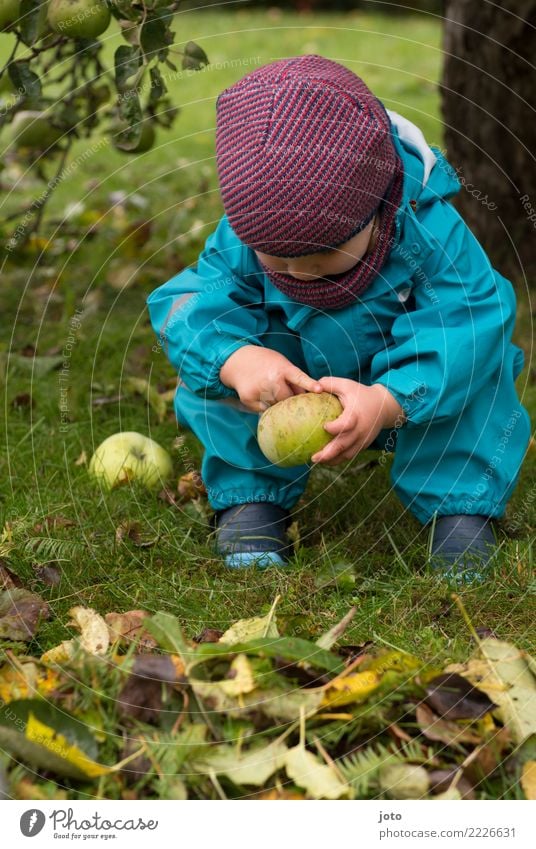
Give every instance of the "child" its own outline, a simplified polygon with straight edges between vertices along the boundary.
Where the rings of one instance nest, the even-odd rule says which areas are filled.
[[[255,441],[259,411],[298,392],[331,392],[339,397],[344,411],[325,428],[334,438],[312,461],[333,466],[350,460],[366,447],[396,446],[391,482],[404,505],[423,523],[433,527],[433,564],[470,580],[489,561],[495,545],[490,520],[501,516],[515,485],[529,437],[529,418],[517,397],[514,382],[523,367],[523,352],[511,343],[516,301],[511,283],[493,269],[483,249],[449,201],[461,188],[454,172],[439,150],[428,146],[418,127],[383,105],[351,70],[315,54],[274,61],[245,76],[218,96],[216,142],[218,174],[225,214],[208,240],[195,268],[186,269],[150,294],[148,303],[152,324],[169,359],[181,376],[175,405],[178,421],[195,433],[205,447],[202,475],[214,511],[218,550],[230,567],[282,565],[288,556],[287,525],[290,511],[305,489],[310,466],[280,468],[268,463]]]

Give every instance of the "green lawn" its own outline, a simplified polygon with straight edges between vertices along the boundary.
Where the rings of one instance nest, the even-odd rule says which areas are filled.
[[[354,604],[359,610],[346,636],[349,643],[373,642],[398,647],[442,663],[466,657],[472,641],[444,582],[425,568],[426,536],[389,490],[387,466],[364,466],[360,456],[342,476],[339,470],[316,470],[306,497],[295,511],[302,542],[292,567],[284,572],[229,574],[214,557],[207,539],[207,517],[191,503],[178,510],[139,488],[121,489],[103,497],[90,482],[85,466],[74,463],[84,450],[89,457],[100,440],[121,429],[144,431],[170,450],[178,431],[170,408],[161,424],[142,398],[126,394],[123,383],[128,376],[146,377],[163,389],[171,385],[172,371],[162,355],[151,350],[154,340],[145,309],[146,294],[195,257],[223,211],[216,190],[214,151],[214,103],[218,92],[258,64],[289,55],[313,51],[345,63],[364,78],[387,105],[419,124],[430,143],[442,144],[436,84],[440,70],[440,29],[432,17],[393,18],[367,14],[266,17],[265,13],[242,12],[227,16],[205,13],[182,15],[177,30],[201,44],[216,67],[175,80],[172,87],[181,112],[172,131],[161,132],[155,149],[132,160],[105,147],[80,164],[59,187],[50,209],[57,222],[56,242],[36,268],[32,257],[4,267],[0,301],[2,316],[0,351],[20,352],[33,345],[39,355],[61,353],[72,334],[66,433],[61,433],[59,371],[31,375],[19,361],[6,376],[1,456],[2,524],[9,521],[15,546],[8,555],[13,571],[50,602],[52,613],[27,651],[36,654],[73,634],[66,626],[68,609],[78,603],[104,612],[140,608],[171,611],[179,617],[189,637],[206,627],[223,629],[238,618],[265,612],[280,593],[279,621],[287,635],[322,634]],[[486,585],[462,592],[472,623],[526,648],[534,648],[534,573],[531,543],[535,518],[534,477],[536,453],[531,452],[509,511],[515,534],[502,533],[503,555]],[[67,204],[80,200],[95,231],[78,242],[62,217]],[[124,521],[139,521],[143,536],[157,541],[146,549],[116,538],[116,528]],[[110,211],[109,193],[120,190],[140,196],[147,206]],[[530,308],[521,294],[517,341],[530,353]],[[128,224],[152,220],[152,231],[142,247],[125,238]],[[15,187],[6,208],[38,194],[39,185],[28,181]],[[535,385],[527,369],[518,383],[528,407],[536,411]],[[70,527],[34,530],[46,517],[60,515],[76,522]],[[330,567],[346,562],[356,581],[326,579]],[[61,583],[50,587],[39,568],[52,561],[61,570]],[[199,462],[200,446],[187,436],[187,455]],[[127,265],[135,276],[122,288],[118,275]],[[95,405],[95,399],[125,394],[121,401]],[[77,310],[82,310],[80,328],[73,332],[70,321]],[[183,474],[184,451],[175,454],[177,475]],[[6,36],[0,36],[0,52],[6,54]],[[15,172],[11,166],[7,178],[15,185]],[[72,158],[80,156],[86,145],[81,143]]]

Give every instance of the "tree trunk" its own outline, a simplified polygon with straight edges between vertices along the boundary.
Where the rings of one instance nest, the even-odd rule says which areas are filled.
[[[523,286],[525,276],[536,275],[536,69],[536,0],[505,0],[500,4],[479,0],[445,0],[444,49],[445,57],[441,96],[448,159],[458,173],[463,186],[454,203],[486,250],[496,268]]]

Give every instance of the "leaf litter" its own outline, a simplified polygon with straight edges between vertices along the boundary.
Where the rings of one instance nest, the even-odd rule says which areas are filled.
[[[486,635],[467,662],[438,669],[437,664],[395,649],[379,648],[370,643],[336,649],[355,612],[355,608],[316,641],[284,635],[277,622],[277,598],[268,614],[237,621],[224,632],[206,627],[193,641],[186,637],[177,618],[169,612],[150,613],[143,610],[105,613],[80,606],[72,607],[68,624],[76,634],[36,658],[5,649],[0,670],[0,746],[14,757],[12,792],[19,799],[29,792],[25,781],[53,799],[53,777],[83,796],[98,781],[100,794],[114,798],[412,799],[456,799],[489,798],[501,794],[505,773],[520,798],[536,798],[536,662],[515,646]],[[0,596],[0,635],[3,640],[31,641],[49,610],[40,596],[9,584],[10,574],[5,566],[4,589]],[[30,771],[21,779],[21,763]]]

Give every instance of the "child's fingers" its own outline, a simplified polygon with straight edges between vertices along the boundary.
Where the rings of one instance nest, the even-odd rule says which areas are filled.
[[[346,432],[355,431],[357,423],[355,416],[351,410],[344,410],[342,414],[336,419],[325,424],[324,429],[329,433],[333,435],[341,434]]]
[[[285,375],[285,380],[293,386],[299,387],[307,392],[321,392],[322,388],[321,384],[299,369],[295,368],[288,370]]]

